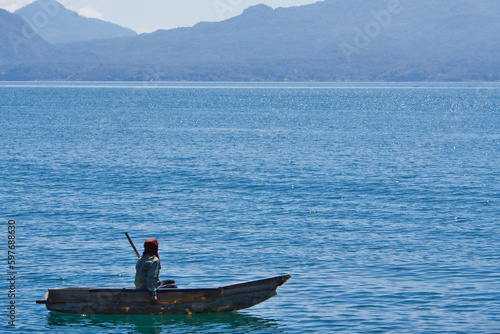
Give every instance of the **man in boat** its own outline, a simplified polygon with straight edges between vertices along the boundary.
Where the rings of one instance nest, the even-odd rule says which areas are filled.
[[[144,251],[142,257],[137,261],[136,268],[135,285],[136,289],[144,289],[149,291],[151,298],[151,302],[155,304],[158,303],[157,289],[166,288],[177,288],[173,280],[165,280],[160,282],[159,277],[161,266],[160,259],[158,254],[159,244],[157,240],[153,238],[146,240],[144,244]]]

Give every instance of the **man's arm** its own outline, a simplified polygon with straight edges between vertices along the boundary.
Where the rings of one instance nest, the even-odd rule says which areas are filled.
[[[154,303],[158,302],[157,294],[156,290],[158,285],[159,280],[160,264],[159,262],[156,258],[151,264],[150,268],[149,268],[146,281],[147,285],[147,289],[150,293],[151,297],[151,301]]]

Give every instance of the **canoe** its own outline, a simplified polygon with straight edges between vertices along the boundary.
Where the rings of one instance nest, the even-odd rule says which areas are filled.
[[[209,313],[234,311],[251,307],[277,295],[276,289],[287,281],[292,276],[287,274],[279,276],[214,288],[162,289],[157,289],[158,304],[151,304],[149,293],[145,290],[139,290],[131,288],[83,287],[49,289],[44,300],[36,300],[37,304],[45,304],[48,310],[57,312],[83,314],[132,314],[155,315]]]

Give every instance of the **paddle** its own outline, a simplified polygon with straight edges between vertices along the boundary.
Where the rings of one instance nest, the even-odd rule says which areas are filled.
[[[140,258],[140,255],[132,241],[128,234],[128,232],[125,232],[125,234],[127,238],[135,252],[138,258]]]

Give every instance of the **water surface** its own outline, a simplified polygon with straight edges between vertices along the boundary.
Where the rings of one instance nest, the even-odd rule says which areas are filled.
[[[0,206],[4,222],[2,246],[7,253],[7,220],[16,219],[17,283],[17,330],[24,332],[121,333],[320,333],[493,333],[500,332],[500,256],[499,252],[500,152],[500,83],[338,83],[318,84],[288,83],[41,83],[0,83],[0,153]],[[51,313],[33,301],[43,298],[47,288],[75,286],[132,286],[136,258],[124,235],[127,230],[138,246],[149,236],[160,241],[163,278],[174,278],[181,287],[210,287],[287,273],[294,275],[271,300],[247,310],[227,314],[159,317],[70,315]],[[2,310],[6,316],[8,285],[3,283]],[[3,330],[10,330],[5,315],[1,323]]]

